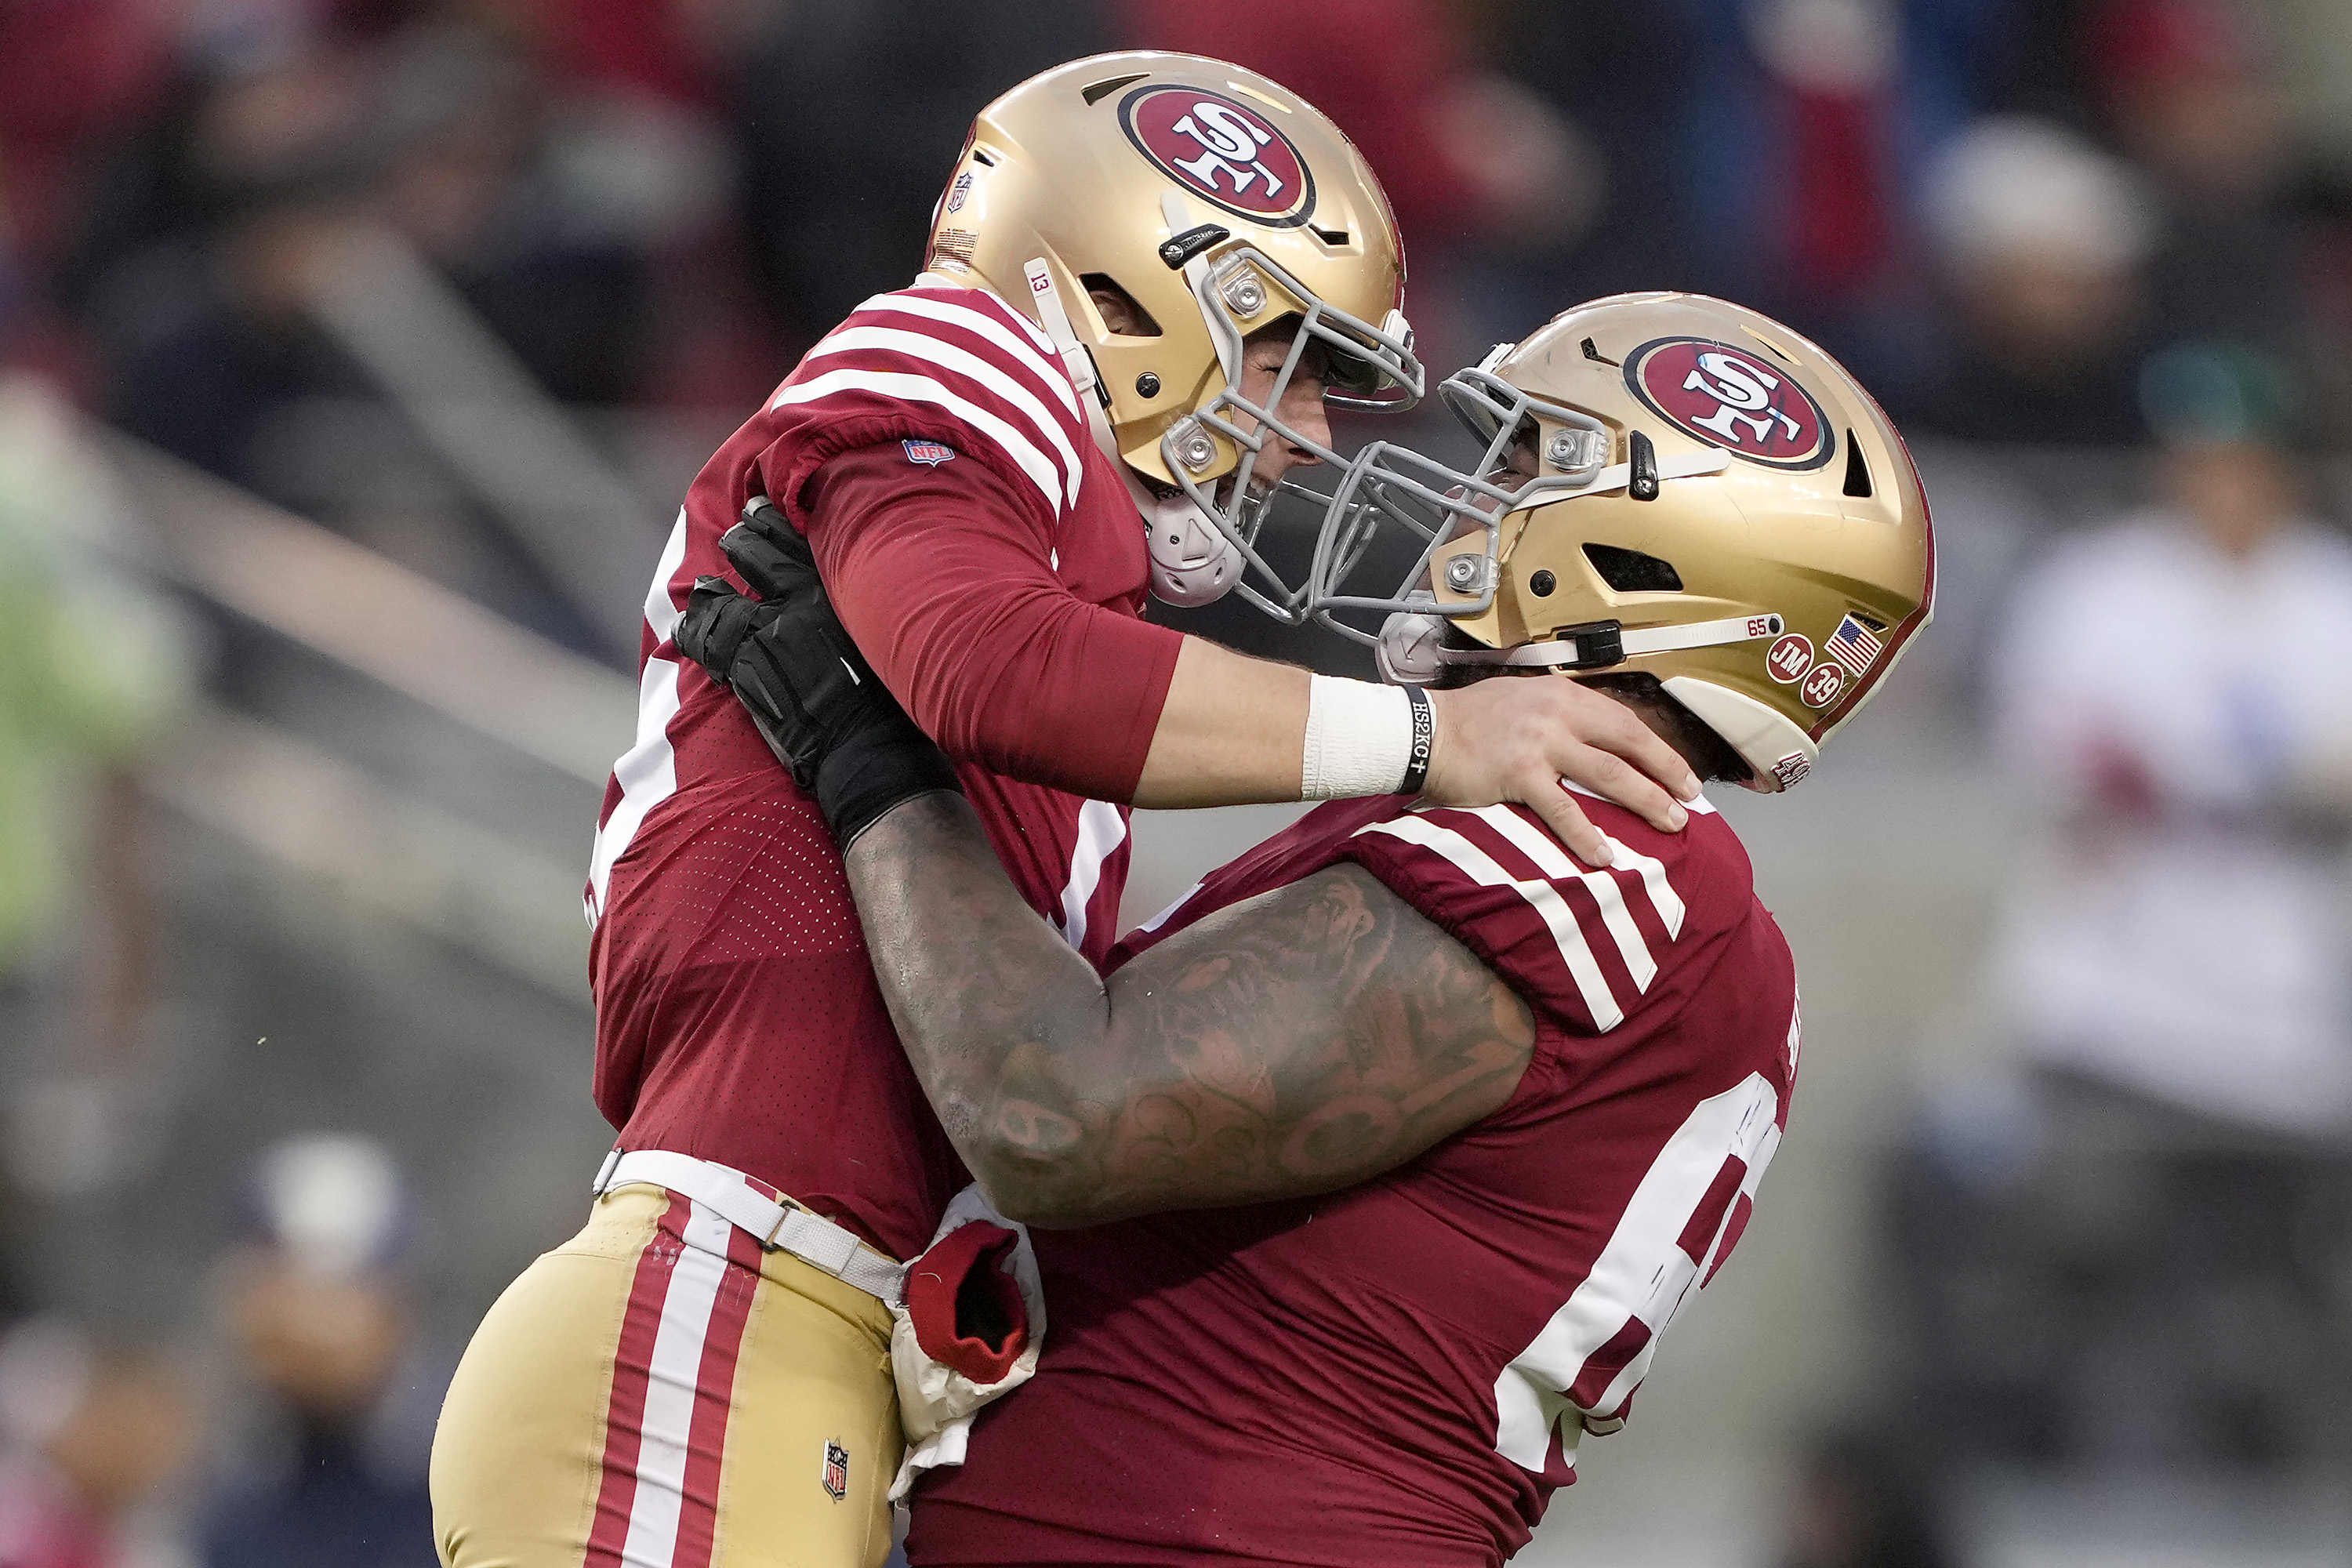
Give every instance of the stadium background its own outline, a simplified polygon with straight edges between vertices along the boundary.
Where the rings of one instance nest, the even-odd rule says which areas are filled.
[[[1780,314],[1847,360],[1911,436],[1937,510],[1939,624],[1811,781],[1786,799],[1726,801],[1798,952],[1808,1000],[1803,1095],[1747,1246],[1664,1353],[1626,1434],[1595,1444],[1523,1562],[1622,1564],[2341,1563],[2352,1551],[2352,1203],[2335,1128],[2263,1147],[2298,1205],[2282,1250],[2231,1263],[2144,1193],[2073,1207],[2036,1197],[2032,1082],[1991,971],[1994,936],[2051,829],[2036,775],[2068,764],[2002,744],[1998,668],[2015,591],[2057,542],[2160,493],[2166,476],[2144,416],[2150,357],[2185,353],[2270,390],[2239,440],[2281,455],[2328,530],[2352,498],[2352,13],[2342,0],[16,0],[0,10],[0,1542],[90,1504],[118,1540],[75,1563],[260,1564],[242,1509],[358,1516],[301,1489],[314,1443],[340,1432],[380,1501],[415,1485],[439,1388],[480,1310],[534,1253],[573,1229],[607,1132],[591,1107],[581,879],[605,771],[632,729],[635,606],[685,480],[817,332],[917,267],[927,213],[972,111],[1034,68],[1104,47],[1160,44],[1243,60],[1300,89],[1357,138],[1386,181],[1412,249],[1411,314],[1441,372],[1580,299],[1628,288],[1700,288]],[[1285,817],[1256,809],[1139,820],[1130,920]],[[1349,647],[1217,608],[1185,622],[1245,647],[1363,674]],[[2128,1188],[2171,1158],[2160,1137],[2090,1175]],[[2144,1310],[2204,1326],[2138,1337],[2088,1320]],[[2340,890],[2340,830],[2296,838]]]

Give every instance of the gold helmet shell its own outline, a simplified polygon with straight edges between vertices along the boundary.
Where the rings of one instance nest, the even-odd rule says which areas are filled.
[[[1423,377],[1402,311],[1406,258],[1387,200],[1366,162],[1337,126],[1295,93],[1249,69],[1197,56],[1133,50],[1081,59],[1033,77],[982,110],[938,205],[927,269],[982,284],[1034,316],[1056,341],[1082,389],[1091,383],[1115,453],[1153,486],[1182,492],[1260,569],[1275,598],[1261,606],[1298,620],[1300,594],[1287,590],[1252,549],[1261,501],[1248,482],[1255,454],[1271,432],[1339,461],[1272,415],[1307,343],[1320,340],[1331,352],[1333,402],[1403,406],[1420,396]],[[1239,389],[1242,339],[1290,316],[1301,321],[1290,363],[1268,396],[1248,402]],[[1131,299],[1150,331],[1113,331],[1089,294],[1105,288]]]
[[[1486,445],[1478,472],[1454,471],[1409,451],[1375,443],[1351,463],[1318,546],[1309,611],[1361,639],[1347,611],[1444,617],[1478,647],[1437,649],[1443,662],[1549,666],[1572,673],[1648,673],[1748,763],[1752,788],[1777,793],[1809,773],[1823,742],[1862,707],[1933,613],[1934,543],[1925,492],[1901,437],[1864,388],[1821,348],[1762,314],[1706,296],[1645,292],[1582,304],[1443,384],[1440,395]],[[1381,598],[1343,592],[1375,531],[1387,521],[1407,521],[1428,542],[1398,593]]]

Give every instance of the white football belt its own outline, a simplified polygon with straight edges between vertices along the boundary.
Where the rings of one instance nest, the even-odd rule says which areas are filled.
[[[615,1149],[607,1153],[591,1192],[595,1197],[626,1184],[653,1184],[705,1206],[756,1239],[765,1251],[782,1250],[895,1308],[898,1303],[906,1268],[868,1246],[849,1230],[792,1202],[770,1199],[738,1171],[719,1163],[667,1151],[649,1150],[625,1152]]]

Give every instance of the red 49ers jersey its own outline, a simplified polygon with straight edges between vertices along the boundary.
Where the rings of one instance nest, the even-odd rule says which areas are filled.
[[[1211,911],[1351,858],[1470,947],[1530,1005],[1538,1023],[1534,1055],[1514,1096],[1492,1116],[1383,1177],[1335,1195],[1253,1207],[1160,1215],[1086,1232],[1034,1232],[1051,1321],[1035,1381],[980,1415],[963,1468],[939,1471],[917,1494],[909,1559],[917,1564],[1252,1562],[1324,1565],[1495,1563],[1523,1544],[1554,1489],[1571,1480],[1578,1437],[1622,1420],[1667,1327],[1737,1245],[1785,1121],[1799,1047],[1793,967],[1782,935],[1753,895],[1746,854],[1720,816],[1698,808],[1684,835],[1665,835],[1599,801],[1587,810],[1622,847],[1614,869],[1583,870],[1524,809],[1414,809],[1396,797],[1330,804],[1210,878],[1166,920],[1129,938],[1120,959]]]
[[[1138,626],[1148,570],[1140,520],[1119,476],[1090,438],[1075,391],[1045,337],[985,290],[918,287],[873,299],[820,343],[696,479],[661,559],[646,607],[638,731],[608,785],[587,891],[597,1024],[596,1100],[627,1149],[662,1148],[721,1162],[773,1184],[902,1258],[920,1249],[965,1175],[904,1059],[873,977],[837,852],[814,806],[773,759],[732,694],[677,651],[670,637],[697,576],[731,573],[718,543],[754,494],[768,494],[810,538],[825,570],[856,571],[872,553],[843,531],[953,525],[963,562],[987,560],[1022,576],[1002,597],[1057,600],[1121,626]],[[1108,955],[1128,859],[1126,808],[959,763],[963,783],[1000,858],[1028,901],[1097,963]],[[835,583],[836,596],[877,604],[921,595],[911,584]],[[1147,740],[1158,702],[1101,699]],[[1024,720],[1019,689],[982,727],[1017,734]],[[1154,672],[1121,669],[1104,677],[1147,688]],[[1055,646],[1100,648],[1101,635]]]

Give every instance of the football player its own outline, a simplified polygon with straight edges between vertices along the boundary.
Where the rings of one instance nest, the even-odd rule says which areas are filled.
[[[1248,659],[1139,619],[1145,589],[1186,605],[1236,588],[1287,621],[1306,612],[1257,553],[1257,522],[1275,489],[1299,465],[1330,458],[1324,402],[1402,403],[1423,384],[1402,313],[1402,251],[1379,186],[1349,143],[1307,103],[1253,72],[1187,56],[1139,53],[1079,61],[1024,83],[982,112],[940,200],[926,270],[912,287],[874,298],[818,344],[694,482],[646,600],[638,735],[609,785],[586,890],[597,1023],[596,1100],[621,1133],[584,1231],[530,1267],[487,1315],[447,1394],[433,1463],[436,1531],[445,1562],[459,1565],[866,1564],[887,1548],[886,1489],[902,1447],[887,1355],[899,1276],[967,1178],[896,1043],[817,801],[778,771],[745,712],[672,642],[691,584],[725,567],[718,540],[757,497],[809,542],[874,669],[944,745],[936,783],[961,784],[1027,905],[1088,962],[1107,957],[1127,861],[1127,808],[1410,793],[1467,805],[1519,798],[1593,854],[1601,839],[1560,778],[1601,787],[1672,829],[1684,808],[1642,771],[1696,795],[1686,765],[1621,708],[1562,683],[1423,695]],[[836,807],[869,788],[854,754],[812,783]]]
[[[1801,1042],[1793,963],[1731,828],[1702,803],[1681,836],[1594,802],[1611,854],[1581,856],[1524,807],[1451,808],[1402,795],[1328,804],[1229,866],[1118,946],[1101,977],[1024,905],[968,803],[927,777],[913,727],[829,669],[835,645],[794,629],[822,607],[779,552],[762,575],[785,604],[765,624],[714,583],[688,642],[714,659],[800,766],[837,742],[859,748],[870,790],[835,820],[883,993],[918,1076],[970,1169],[1005,1214],[1031,1224],[1051,1323],[1034,1382],[980,1412],[962,1463],[920,1483],[908,1552],[913,1563],[1496,1564],[1525,1542],[1586,1436],[1621,1427],[1664,1330],[1733,1251],[1786,1123]],[[1374,613],[1442,683],[1504,674],[1587,681],[1627,706],[1704,775],[1772,794],[1799,782],[1930,617],[1934,550],[1923,491],[1897,435],[1863,388],[1813,344],[1757,313],[1701,297],[1639,294],[1577,308],[1443,389],[1486,446],[1464,471],[1375,447],[1350,467],[1304,603]],[[1420,527],[1430,548],[1391,594],[1350,593],[1346,570],[1375,518]]]

